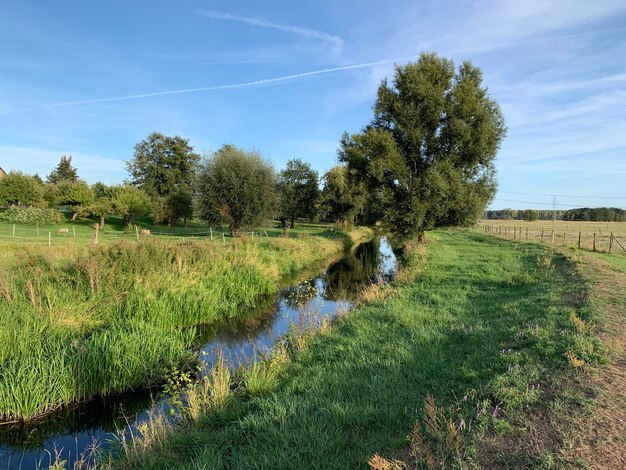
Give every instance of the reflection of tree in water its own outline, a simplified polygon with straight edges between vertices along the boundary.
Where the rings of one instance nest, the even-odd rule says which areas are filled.
[[[380,262],[380,241],[376,239],[370,242],[359,245],[355,250],[338,262],[334,264],[327,270],[326,277],[327,287],[323,297],[332,300],[350,299],[365,286],[373,281],[377,281],[381,273],[379,272]]]
[[[284,299],[287,306],[294,309],[301,309],[312,299],[316,297],[318,292],[315,279],[308,279],[296,285],[285,290],[284,295]]]

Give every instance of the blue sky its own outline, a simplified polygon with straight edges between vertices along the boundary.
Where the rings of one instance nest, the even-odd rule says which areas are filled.
[[[500,102],[510,130],[497,159],[499,191],[492,208],[549,207],[550,194],[557,194],[560,207],[607,205],[626,207],[626,7],[624,0],[500,1],[281,1],[109,1],[105,2],[4,0],[0,5],[0,167],[44,175],[50,172],[62,154],[72,155],[81,176],[88,181],[121,182],[126,176],[124,161],[132,158],[133,146],[152,131],[183,135],[200,152],[217,150],[224,142],[258,149],[280,169],[289,158],[301,157],[321,172],[336,164],[336,145],[343,131],[356,132],[369,121],[378,82],[392,74],[394,61],[405,62],[425,51],[435,51],[458,62],[467,59],[482,68],[491,95]]]

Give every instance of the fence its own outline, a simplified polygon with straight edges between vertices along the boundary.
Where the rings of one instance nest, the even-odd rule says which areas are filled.
[[[148,236],[171,239],[205,239],[225,242],[229,239],[245,236],[252,238],[266,238],[270,236],[265,230],[261,231],[240,232],[236,234],[228,231],[215,230],[211,228],[203,232],[195,232],[179,233],[151,231],[147,233],[135,226],[127,232],[111,231],[103,231],[83,225],[67,227],[63,226],[52,229],[48,226],[42,227],[23,226],[18,224],[11,225],[0,225],[0,244],[30,245],[41,246],[56,246],[74,243],[79,244],[96,244],[100,242],[127,240],[139,240]]]
[[[574,247],[583,250],[598,252],[617,253],[626,254],[626,236],[614,232],[600,229],[592,232],[579,230],[575,231],[568,230],[565,226],[560,227],[558,226],[548,229],[529,226],[505,225],[499,225],[479,224],[477,227],[486,233],[513,240],[528,241],[551,244],[558,246]]]

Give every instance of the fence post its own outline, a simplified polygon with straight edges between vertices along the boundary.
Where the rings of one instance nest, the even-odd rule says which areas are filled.
[[[212,229],[210,226],[210,240],[213,241],[213,236]]]
[[[136,237],[137,240],[139,240],[139,233],[137,225],[135,225]]]
[[[528,241],[528,228],[526,228],[526,241]]]
[[[225,244],[225,235],[226,234],[222,233],[223,241]]]
[[[608,251],[610,255],[611,253],[613,241],[613,234],[611,231],[610,236],[609,245],[609,249]]]
[[[563,246],[566,246],[566,232],[564,232],[563,241]]]
[[[596,234],[594,231],[593,236],[593,252],[597,251],[596,250]]]
[[[251,239],[254,240],[254,231],[252,231],[251,234]]]
[[[551,244],[554,244],[555,239],[554,230],[552,230],[551,235]]]
[[[267,231],[264,231],[266,238],[268,238],[268,236]]]
[[[51,244],[51,232],[49,232],[48,237],[48,245],[50,248]]]
[[[581,233],[579,230],[578,245],[578,249],[581,249]]]
[[[543,228],[541,231],[541,235],[540,242],[543,243],[544,232]]]
[[[13,224],[12,235],[14,238],[15,236],[15,224]]]
[[[98,240],[99,224],[94,224],[93,227],[94,231],[93,236],[93,245],[97,245],[98,244]]]
[[[73,236],[74,240],[76,237],[75,228],[74,224],[72,227],[73,231]]]

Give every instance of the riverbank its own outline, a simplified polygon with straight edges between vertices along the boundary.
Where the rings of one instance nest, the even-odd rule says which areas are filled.
[[[353,468],[369,465],[373,468],[462,467],[506,468],[511,466],[548,464],[558,459],[563,440],[541,441],[527,434],[535,414],[555,403],[553,386],[604,360],[604,346],[594,333],[599,313],[584,294],[589,286],[568,257],[538,245],[510,242],[479,234],[442,231],[427,248],[408,246],[405,266],[393,288],[375,288],[364,297],[368,302],[316,332],[300,331],[287,338],[284,346],[259,366],[233,374],[218,365],[206,380],[195,386],[182,423],[171,427],[158,418],[138,430],[136,438],[122,441],[121,451],[109,465],[130,468]],[[512,442],[537,444],[513,446]]]
[[[179,366],[190,357],[195,334],[194,326],[218,321],[241,314],[253,305],[260,295],[276,292],[283,279],[317,263],[338,258],[345,248],[372,236],[368,228],[348,233],[332,232],[301,234],[292,238],[237,239],[232,242],[149,240],[138,242],[115,242],[94,248],[77,246],[47,247],[17,246],[8,248],[2,252],[0,280],[0,375],[0,419],[5,421],[33,419],[54,411],[64,405],[98,395],[118,392],[163,380],[164,372]]]

